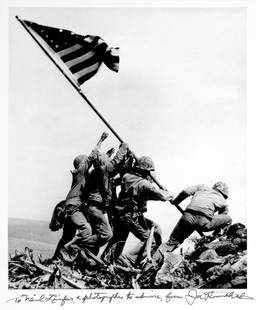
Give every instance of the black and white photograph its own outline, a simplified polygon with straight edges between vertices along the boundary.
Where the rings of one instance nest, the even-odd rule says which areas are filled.
[[[247,257],[250,253],[247,237],[249,210],[248,206],[247,149],[247,7],[136,7],[32,6],[13,6],[8,8],[8,262],[8,289],[15,297],[21,291],[55,290],[62,293],[73,290],[96,292],[126,292],[149,295],[166,292],[187,292],[186,304],[192,305],[201,292],[232,292],[229,300],[247,299],[250,306],[253,298],[241,293],[249,289]]]

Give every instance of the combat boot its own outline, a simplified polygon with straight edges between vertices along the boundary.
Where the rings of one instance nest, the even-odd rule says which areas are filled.
[[[65,245],[60,251],[59,255],[62,260],[67,263],[73,263],[76,259],[78,255],[80,247],[79,249],[79,247],[75,245],[71,245],[67,246]]]

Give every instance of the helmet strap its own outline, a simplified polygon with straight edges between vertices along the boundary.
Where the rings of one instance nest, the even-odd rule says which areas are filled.
[[[219,194],[220,192],[224,198],[227,199],[228,197],[219,190],[218,189]]]

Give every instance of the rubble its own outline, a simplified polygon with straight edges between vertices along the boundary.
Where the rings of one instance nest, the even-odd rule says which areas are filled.
[[[61,260],[53,261],[50,259],[43,260],[39,257],[35,257],[32,249],[26,248],[24,252],[17,252],[9,257],[9,289],[68,289],[72,288],[79,289],[109,288],[113,289],[128,288],[133,288],[136,284],[136,270],[125,268],[121,266],[108,265],[97,265],[97,269],[92,270],[88,270],[81,264],[76,263],[68,265],[63,263]]]
[[[195,251],[183,256],[172,253],[166,255],[162,268],[157,273],[155,277],[154,286],[160,288],[216,288],[247,288],[247,231],[245,226],[241,223],[237,223],[226,228],[217,234],[211,234],[195,240]]]
[[[113,262],[107,264],[96,257],[92,256],[97,264],[96,269],[89,269],[79,261],[68,265],[63,263],[61,260],[55,261],[48,259],[43,260],[41,257],[34,254],[32,249],[25,248],[24,252],[16,252],[9,257],[9,289],[63,289],[67,288],[86,289],[102,288],[116,289],[163,288],[175,289],[192,288],[247,288],[247,232],[246,227],[242,224],[238,223],[230,226],[216,234],[209,234],[197,239],[193,239],[194,245],[194,249],[181,255],[176,253],[165,254],[164,262],[160,269],[154,269],[145,275],[140,269],[136,269],[131,266],[123,265],[117,265]]]

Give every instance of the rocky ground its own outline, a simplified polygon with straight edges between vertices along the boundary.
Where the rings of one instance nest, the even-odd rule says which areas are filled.
[[[187,288],[247,288],[247,232],[246,228],[243,224],[237,223],[216,234],[212,234],[198,239],[194,239],[195,247],[192,252],[181,255],[173,253],[166,255],[164,263],[160,270],[156,273],[149,276],[145,276],[141,279],[140,286],[147,287],[180,289]]]
[[[114,289],[131,288],[135,289],[144,288],[169,288],[173,289],[192,288],[247,288],[247,232],[246,227],[242,224],[236,223],[216,234],[212,234],[196,239],[192,239],[195,245],[194,250],[188,253],[180,254],[173,253],[166,255],[164,262],[160,270],[155,270],[141,274],[141,270],[130,267],[112,264],[108,265],[95,257],[91,257],[96,260],[97,266],[94,270],[88,270],[81,262],[71,265],[65,265],[60,261],[52,261],[48,259],[43,260],[41,257],[34,254],[32,249],[27,248],[22,252],[17,251],[9,257],[9,289],[50,289],[73,288],[81,289],[108,288]]]

